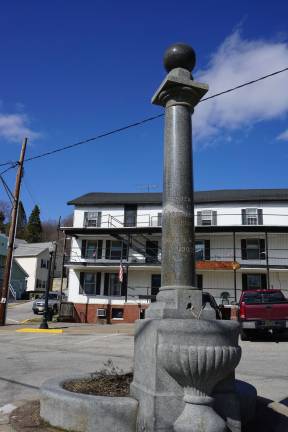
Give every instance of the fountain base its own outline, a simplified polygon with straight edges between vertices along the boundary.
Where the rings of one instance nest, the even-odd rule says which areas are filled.
[[[238,339],[239,327],[237,322],[214,320],[172,319],[146,319],[137,322],[135,336],[134,369],[134,378],[130,387],[131,391],[131,396],[138,400],[139,404],[137,420],[137,430],[147,432],[174,431],[174,424],[183,412],[185,407],[183,386],[178,383],[164,368],[159,355],[159,346],[164,344],[175,345],[214,346],[238,347]],[[218,414],[215,414],[213,408],[208,407],[208,411],[219,418],[218,413],[232,432],[240,432],[242,423],[247,422],[253,414],[251,412],[248,419],[243,414],[241,418],[240,409],[240,403],[235,384],[234,375],[230,373],[215,388],[215,394],[212,392]],[[219,424],[223,424],[220,418]]]

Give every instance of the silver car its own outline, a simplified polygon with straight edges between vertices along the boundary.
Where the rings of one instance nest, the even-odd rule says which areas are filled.
[[[57,314],[58,313],[59,299],[60,295],[57,293],[50,292],[48,296],[48,309],[51,310],[53,314]],[[45,309],[45,294],[42,294],[40,298],[36,299],[33,303],[32,308],[34,314],[43,314]]]

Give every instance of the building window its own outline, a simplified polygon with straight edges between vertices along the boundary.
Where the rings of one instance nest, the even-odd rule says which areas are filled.
[[[195,259],[198,260],[202,261],[205,260],[210,260],[210,241],[208,240],[197,240],[195,243]]]
[[[159,262],[158,257],[159,248],[158,247],[158,241],[154,241],[148,240],[146,242],[145,248],[145,252],[146,256],[145,261],[147,263],[157,263]]]
[[[158,216],[151,216],[150,221],[150,226],[162,226],[162,212],[160,212],[156,215]]]
[[[81,272],[80,275],[80,294],[93,295],[100,295],[101,281],[101,273],[96,272],[92,273],[86,272]]]
[[[112,308],[112,319],[123,319],[124,317],[124,309],[122,308]]]
[[[49,266],[49,260],[41,259],[41,262],[40,267],[43,268],[47,268],[48,270]]]
[[[197,211],[197,225],[200,226],[206,226],[217,225],[217,211],[207,210],[203,210],[201,211]]]
[[[262,260],[266,258],[265,247],[265,240],[263,239],[256,239],[250,238],[252,239],[242,239],[241,242],[241,254],[242,260]]]
[[[121,282],[119,281],[119,277],[118,273],[107,273],[105,274],[104,287],[104,295],[107,296],[121,296]]]
[[[102,257],[102,252],[103,240],[82,240],[82,242],[81,257],[87,259],[101,259]]]
[[[43,281],[39,279],[36,279],[36,288],[45,289],[46,287],[46,281]]]
[[[106,243],[105,258],[109,260],[118,260],[125,259],[125,261],[128,257],[127,256],[128,247],[127,249],[127,243],[122,241],[114,241],[106,240]]]
[[[124,226],[127,227],[132,227],[137,226],[137,205],[125,205],[124,210]]]
[[[252,208],[245,208],[247,209],[242,209],[242,224],[245,225],[263,225],[263,211],[262,209]]]
[[[84,226],[87,227],[101,227],[101,212],[85,212],[84,215]]]
[[[267,283],[266,274],[253,274],[255,273],[245,274],[243,272],[242,277],[242,289],[245,290],[249,290],[266,289],[267,287]]]

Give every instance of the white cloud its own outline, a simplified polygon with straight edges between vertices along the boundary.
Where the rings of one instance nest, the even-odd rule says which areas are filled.
[[[39,133],[35,132],[29,128],[29,120],[26,114],[8,114],[0,113],[0,137],[5,139],[9,141],[16,142],[22,141],[23,137],[28,137],[30,140],[38,137],[41,135]]]
[[[286,129],[286,130],[277,136],[278,141],[279,140],[288,141],[288,129]]]
[[[194,131],[197,138],[203,140],[215,139],[221,135],[242,128],[250,127],[260,121],[276,119],[288,113],[288,71],[235,91],[201,103],[197,106],[193,117]],[[239,30],[237,30],[223,42],[216,52],[211,58],[206,69],[198,72],[196,80],[210,84],[207,96],[214,94],[270,73],[288,66],[288,44],[283,42],[275,42],[260,40],[246,40],[241,37]]]

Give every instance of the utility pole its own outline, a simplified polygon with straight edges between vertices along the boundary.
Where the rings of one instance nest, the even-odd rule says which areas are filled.
[[[16,233],[17,223],[17,218],[20,192],[23,173],[23,168],[24,162],[27,143],[28,140],[25,136],[22,146],[20,157],[18,164],[18,169],[16,179],[13,204],[11,218],[11,223],[9,231],[8,246],[6,261],[3,279],[2,292],[2,297],[0,303],[0,327],[5,325],[7,305],[8,304],[9,290],[10,281],[14,246],[14,242]]]

